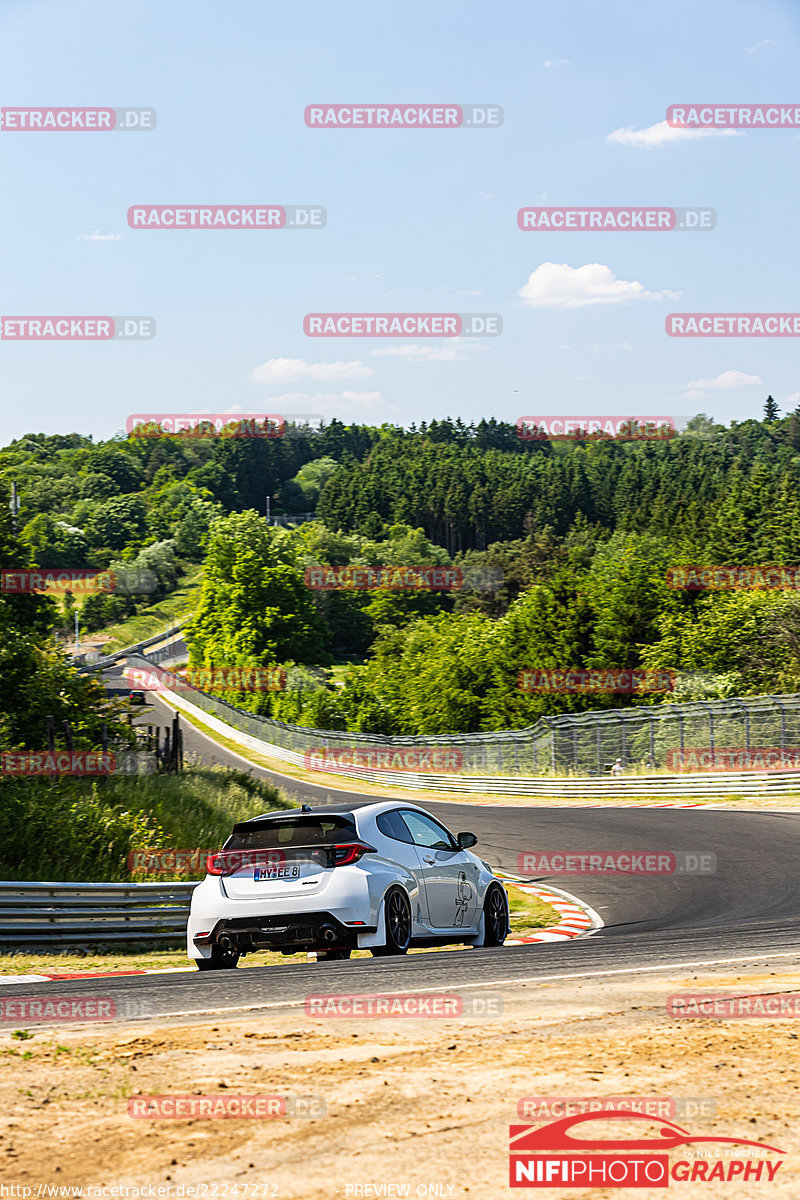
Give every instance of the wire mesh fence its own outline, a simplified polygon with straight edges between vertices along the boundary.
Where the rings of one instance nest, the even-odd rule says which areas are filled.
[[[575,774],[599,777],[612,771],[618,760],[621,770],[639,769],[681,771],[767,769],[778,767],[800,767],[800,698],[799,694],[661,704],[539,718],[536,724],[525,729],[485,733],[415,736],[393,736],[298,727],[243,710],[186,683],[180,693],[191,704],[258,741],[301,758],[309,770],[360,766],[445,774],[522,776]],[[129,655],[128,665],[153,666],[153,658]]]

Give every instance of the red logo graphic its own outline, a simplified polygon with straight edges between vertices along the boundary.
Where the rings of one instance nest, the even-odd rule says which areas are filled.
[[[731,1137],[697,1137],[670,1121],[662,1121],[656,1136],[598,1138],[571,1131],[584,1123],[600,1121],[634,1121],[654,1125],[653,1117],[622,1110],[566,1117],[541,1127],[526,1125],[510,1125],[510,1187],[669,1187],[670,1180],[702,1182],[773,1179],[781,1164],[764,1158],[683,1158],[672,1164],[666,1151],[697,1144],[707,1144],[754,1147],[765,1153],[782,1154],[787,1152],[763,1143]]]

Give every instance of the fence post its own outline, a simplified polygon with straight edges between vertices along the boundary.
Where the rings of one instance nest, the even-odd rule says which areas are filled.
[[[774,696],[775,701],[780,709],[781,717],[781,751],[784,751],[786,747],[786,712],[785,707],[781,700]]]

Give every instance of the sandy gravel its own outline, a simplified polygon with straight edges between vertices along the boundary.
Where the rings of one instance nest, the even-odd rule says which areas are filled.
[[[788,1152],[773,1183],[671,1184],[683,1196],[786,1197],[800,1196],[800,1089],[800,1020],[675,1020],[666,1016],[666,996],[677,991],[800,991],[800,973],[733,976],[721,969],[701,976],[662,972],[570,982],[555,981],[474,991],[475,997],[502,996],[504,1014],[486,1019],[311,1019],[298,1007],[262,1010],[248,1019],[202,1024],[41,1028],[27,1041],[0,1033],[0,1179],[15,1184],[106,1185],[170,1184],[173,1197],[182,1195],[177,1185],[209,1184],[208,1194],[291,1198],[367,1196],[468,1196],[488,1200],[520,1193],[508,1189],[508,1125],[519,1122],[517,1101],[527,1096],[639,1096],[711,1099],[717,1114],[675,1119],[697,1136],[737,1136],[770,1143]],[[127,1116],[130,1097],[168,1093],[213,1095],[252,1094],[314,1097],[328,1112],[320,1118],[153,1120]],[[547,1188],[535,1195],[594,1197],[628,1194],[594,1189],[573,1192]],[[664,1196],[662,1189],[635,1191],[639,1198]]]

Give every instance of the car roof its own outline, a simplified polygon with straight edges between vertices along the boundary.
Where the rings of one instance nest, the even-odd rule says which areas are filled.
[[[254,827],[263,823],[275,820],[303,817],[307,818],[329,816],[342,818],[352,821],[361,814],[378,815],[382,812],[398,809],[413,809],[424,812],[425,810],[412,802],[392,800],[384,801],[368,802],[353,808],[343,809],[321,806],[307,806],[284,810],[273,810],[241,822],[236,823],[235,829],[240,830]]]

